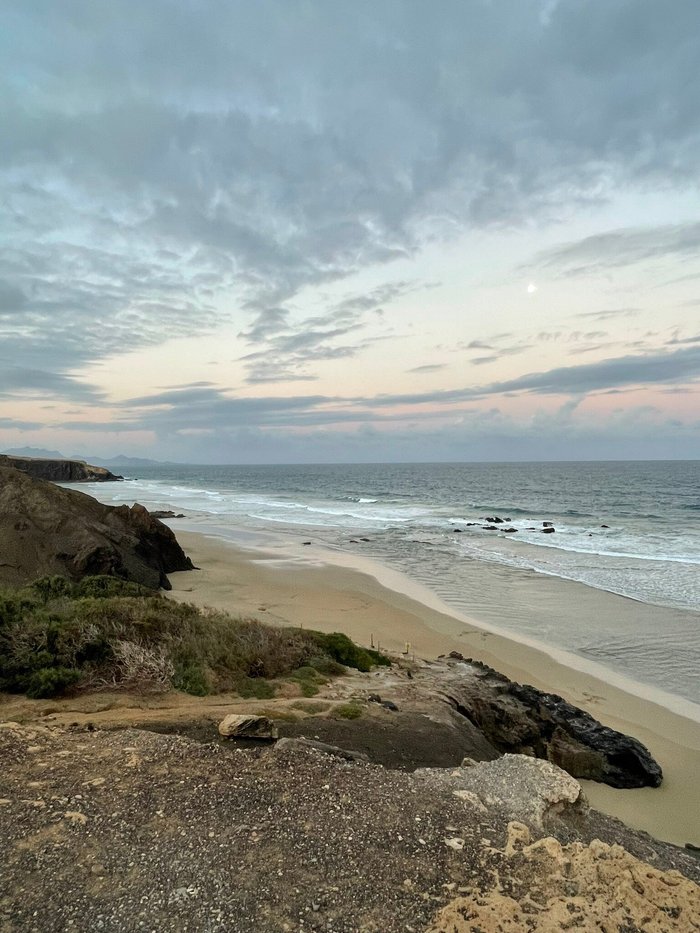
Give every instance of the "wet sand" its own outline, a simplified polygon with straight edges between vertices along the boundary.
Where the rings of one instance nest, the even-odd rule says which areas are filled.
[[[252,616],[277,624],[299,625],[324,631],[343,631],[359,643],[427,659],[455,650],[489,664],[511,678],[559,694],[613,728],[634,735],[646,745],[665,771],[661,789],[617,790],[590,782],[582,782],[591,804],[658,838],[679,844],[700,842],[700,706],[666,698],[573,657],[510,638],[446,606],[429,590],[381,564],[343,552],[286,543],[265,552],[236,546],[226,540],[178,530],[177,536],[199,570],[171,575],[173,599],[226,610],[234,615]],[[604,611],[613,619],[619,597],[561,580],[562,614],[574,600],[579,614],[585,616],[586,604],[597,620]],[[669,701],[673,710],[657,700]]]

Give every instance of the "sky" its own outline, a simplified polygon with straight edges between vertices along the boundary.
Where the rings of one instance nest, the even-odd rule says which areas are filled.
[[[4,0],[0,22],[0,449],[37,445],[84,456],[128,455],[200,463],[700,458],[700,22],[694,0],[258,0]]]

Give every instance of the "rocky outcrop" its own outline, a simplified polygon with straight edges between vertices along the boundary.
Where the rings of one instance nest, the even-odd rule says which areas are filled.
[[[439,911],[427,933],[472,933],[476,931],[527,931],[533,933],[575,930],[587,933],[646,930],[666,933],[700,930],[700,888],[676,871],[664,872],[635,858],[620,845],[609,845],[594,839],[588,846],[578,842],[564,845],[551,836],[533,841],[526,827],[515,820],[508,825],[505,845],[500,853],[499,876],[508,879],[507,890],[501,884],[487,888],[477,885],[470,886]]]
[[[604,726],[585,711],[556,696],[513,681],[485,665],[455,651],[432,662],[412,662],[411,669],[383,668],[366,675],[367,687],[362,691],[357,678],[339,678],[333,685],[333,697],[338,700],[365,700],[367,710],[376,709],[387,726],[382,748],[396,746],[411,749],[410,760],[398,764],[378,755],[371,746],[359,744],[358,735],[325,730],[321,739],[341,746],[346,741],[370,754],[370,759],[394,767],[427,768],[455,768],[465,756],[478,761],[488,761],[507,753],[522,754],[556,764],[574,777],[598,781],[616,787],[656,787],[662,782],[662,770],[642,743],[634,738]],[[398,714],[370,701],[376,696],[401,708]],[[395,731],[405,716],[414,733]],[[420,719],[430,727],[421,731]],[[292,734],[285,725],[284,734]]]
[[[598,781],[617,788],[656,787],[662,783],[662,771],[645,746],[636,739],[604,726],[589,714],[558,696],[516,683],[485,665],[467,659],[467,663],[456,663],[453,668],[454,676],[446,683],[444,694],[453,707],[481,730],[489,741],[502,752],[522,753],[551,761],[575,777]]]
[[[148,587],[170,589],[167,573],[192,569],[193,565],[179,545],[172,531],[164,524],[156,519],[141,505],[109,507],[76,490],[66,489],[39,479],[33,479],[16,469],[0,467],[0,583],[18,587],[44,575],[60,575],[76,580],[90,574],[105,574],[136,582]]]
[[[78,460],[47,459],[4,455],[0,455],[0,467],[14,468],[34,478],[57,482],[101,482],[122,480],[124,478],[114,474],[104,467],[94,466]]]

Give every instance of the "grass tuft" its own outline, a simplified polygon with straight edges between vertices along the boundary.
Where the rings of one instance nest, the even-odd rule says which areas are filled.
[[[332,713],[332,717],[350,720],[359,719],[363,714],[363,708],[354,703],[350,703],[336,706]]]

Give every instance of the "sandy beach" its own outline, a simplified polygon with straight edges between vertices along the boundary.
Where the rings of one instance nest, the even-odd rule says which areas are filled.
[[[700,845],[700,790],[696,781],[700,770],[700,708],[680,700],[664,705],[652,691],[627,683],[602,669],[587,671],[578,659],[506,637],[479,621],[455,612],[424,587],[377,562],[343,552],[285,544],[266,551],[244,548],[223,539],[178,529],[178,537],[199,570],[171,575],[173,598],[279,624],[299,625],[324,631],[343,631],[360,643],[430,659],[454,649],[485,662],[511,678],[557,694],[588,711],[609,727],[634,735],[645,744],[664,769],[664,782],[660,789],[618,790],[591,782],[582,782],[591,804],[658,838],[682,845],[688,842]],[[619,597],[566,581],[562,583],[562,613],[575,601],[577,613],[615,612]]]

